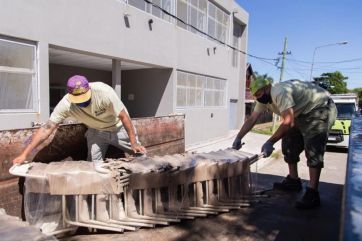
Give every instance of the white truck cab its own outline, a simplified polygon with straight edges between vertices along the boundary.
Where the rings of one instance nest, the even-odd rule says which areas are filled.
[[[350,127],[353,114],[358,110],[358,96],[352,92],[348,94],[334,94],[330,96],[336,105],[338,113],[336,120],[330,131],[328,139],[327,145],[333,145],[345,147],[349,147],[349,141]]]

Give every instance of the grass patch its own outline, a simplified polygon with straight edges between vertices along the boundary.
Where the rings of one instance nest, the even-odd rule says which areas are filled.
[[[265,123],[257,125],[255,125],[253,129],[251,131],[254,133],[262,134],[267,135],[272,135],[273,133],[272,134],[273,123],[271,122],[267,123]],[[276,123],[276,129],[274,130],[278,130],[277,129],[280,125],[280,123]]]

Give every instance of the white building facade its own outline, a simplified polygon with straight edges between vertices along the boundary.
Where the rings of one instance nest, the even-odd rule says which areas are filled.
[[[184,113],[186,117],[185,122],[185,139],[187,146],[224,135],[231,129],[239,128],[244,119],[245,107],[246,54],[248,14],[233,0],[73,0],[2,0],[0,10],[0,130],[27,128],[38,122],[46,122],[53,108],[66,92],[65,86],[68,78],[76,74],[84,75],[91,81],[101,81],[113,86],[126,106],[132,118],[168,115],[172,113]],[[241,50],[236,52],[231,46]]]

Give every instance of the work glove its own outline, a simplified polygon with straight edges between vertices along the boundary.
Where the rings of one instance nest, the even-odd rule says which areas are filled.
[[[101,161],[96,161],[98,162],[93,162],[94,170],[99,173],[103,174],[107,174],[111,173],[111,170],[109,168],[109,164],[107,163],[105,163]]]
[[[241,142],[241,138],[237,137],[236,137],[232,145],[232,148],[236,150],[239,150],[241,148],[244,143]]]
[[[274,143],[270,141],[267,141],[267,143],[266,141],[262,147],[261,152],[262,152],[264,157],[269,157],[272,153],[274,149],[273,144],[274,146]]]

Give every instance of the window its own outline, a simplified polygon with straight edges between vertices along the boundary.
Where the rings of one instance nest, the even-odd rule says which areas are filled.
[[[340,119],[352,119],[352,115],[356,112],[356,105],[353,103],[336,103],[337,111],[337,118]]]
[[[232,42],[232,46],[236,48],[236,49],[240,49],[240,40],[244,30],[244,26],[234,21],[233,36]],[[239,51],[235,50],[233,50],[232,57],[232,66],[234,67],[238,67],[239,53]]]
[[[177,17],[183,21],[184,22],[178,21],[177,20],[177,25],[182,28],[187,29],[187,25],[186,25],[182,22],[188,23],[188,15],[187,11],[188,7],[187,5],[187,1],[183,0],[177,0]]]
[[[0,37],[0,112],[33,112],[37,111],[37,78],[36,47],[35,43],[29,43]]]
[[[214,78],[208,77],[206,80],[206,86],[204,91],[205,93],[205,106],[225,106],[225,80]]]
[[[225,43],[228,41],[229,15],[223,10],[207,0],[149,0],[149,1],[170,13],[175,15],[181,20],[177,20],[177,26],[195,33],[202,35],[201,31],[208,34],[213,38]],[[173,22],[173,18],[158,8],[150,4],[143,0],[125,0],[129,4],[137,8],[152,14],[169,22]]]
[[[209,2],[208,7],[208,34],[211,36],[224,43],[227,42],[228,31],[229,19],[229,15],[215,5],[213,3]]]
[[[128,3],[133,6],[144,11],[146,11],[146,2],[143,0],[128,0]]]
[[[204,80],[202,80],[206,77],[190,74],[182,72],[178,72],[177,77],[178,78],[177,83],[177,106],[180,107],[192,106],[197,107],[201,107],[203,102],[202,100],[203,98],[203,84]]]
[[[214,78],[178,71],[177,74],[177,97],[176,106],[179,107],[220,107],[225,106],[225,89],[226,81],[222,79]]]
[[[179,21],[177,22],[178,26],[183,27],[181,28],[187,29],[195,33],[198,33],[197,29],[203,32],[206,32],[207,10],[207,0],[177,0],[177,17],[184,21],[184,22],[189,24],[192,26],[188,26],[183,23]]]
[[[137,8],[150,13],[155,16],[163,19],[167,21],[172,22],[172,18],[168,15],[164,13],[161,9],[152,5],[143,0],[128,0],[128,4],[129,4]],[[150,0],[152,3],[171,13],[172,13],[173,9],[173,4],[175,0]]]

